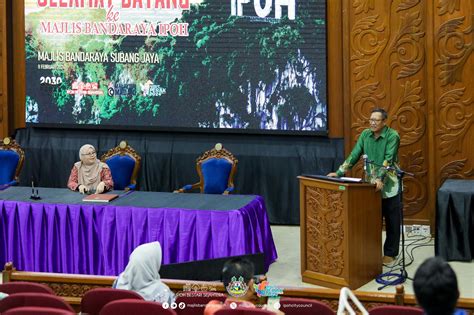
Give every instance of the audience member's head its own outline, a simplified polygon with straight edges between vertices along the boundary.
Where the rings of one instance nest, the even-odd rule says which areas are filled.
[[[161,246],[159,242],[154,242],[143,244],[134,249],[130,256],[129,261],[124,271],[119,276],[117,280],[116,288],[130,290],[137,292],[146,300],[151,301],[156,301],[162,303],[166,302],[170,303],[174,299],[172,293],[166,285],[161,282],[159,271],[161,266],[162,254]]]
[[[455,273],[448,263],[439,257],[431,257],[424,261],[417,270],[414,277],[413,285],[417,301],[425,311],[427,315],[450,315],[454,312],[459,293],[456,275]]]
[[[222,281],[226,289],[229,289],[229,285],[233,282],[236,281],[237,286],[240,278],[247,287],[247,291],[244,295],[239,298],[244,299],[253,299],[254,295],[254,290],[253,286],[254,282],[253,278],[254,276],[254,266],[252,262],[246,259],[242,258],[235,258],[228,261],[224,264],[222,272]]]

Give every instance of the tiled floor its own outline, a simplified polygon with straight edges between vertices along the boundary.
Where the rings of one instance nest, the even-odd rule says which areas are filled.
[[[299,226],[272,226],[272,231],[278,254],[278,260],[271,265],[267,277],[271,285],[280,285],[302,287],[317,287],[317,286],[302,282],[300,268],[300,230]],[[409,256],[405,256],[407,265],[406,269],[409,277],[413,277],[417,268],[425,259],[434,255],[434,240],[417,236],[407,237],[405,243],[408,253],[412,253],[414,260]],[[474,260],[470,263],[460,262],[451,262],[450,264],[456,272],[460,289],[461,297],[474,298]],[[373,280],[357,290],[363,291],[378,292],[387,292],[394,293],[396,288],[389,286],[379,291],[378,289],[381,285],[377,283]],[[413,294],[412,280],[407,281],[404,285],[406,293]],[[384,267],[383,273],[389,271],[389,268]]]

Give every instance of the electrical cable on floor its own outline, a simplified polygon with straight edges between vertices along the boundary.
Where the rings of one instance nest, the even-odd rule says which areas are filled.
[[[389,271],[381,274],[376,277],[375,281],[380,284],[383,285],[377,289],[381,290],[387,286],[392,286],[404,283],[406,279],[413,280],[407,276],[406,267],[410,265],[414,262],[414,249],[422,247],[435,246],[430,244],[432,240],[432,236],[423,236],[414,240],[410,244],[405,244],[405,248],[401,248],[406,252],[405,259],[405,265],[400,258],[401,255],[397,256],[397,259]],[[407,236],[407,240],[411,238],[419,235],[414,235],[412,236]],[[410,260],[407,264],[407,256]],[[426,242],[419,244],[423,241],[427,241]],[[409,250],[410,246],[414,246]],[[395,271],[399,271],[398,273]]]

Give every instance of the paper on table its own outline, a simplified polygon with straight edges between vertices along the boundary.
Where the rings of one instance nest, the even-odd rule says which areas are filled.
[[[346,177],[340,177],[341,180],[353,182],[362,182],[362,178]]]

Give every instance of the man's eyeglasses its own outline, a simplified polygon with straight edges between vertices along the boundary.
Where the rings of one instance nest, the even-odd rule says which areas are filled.
[[[96,153],[94,150],[93,152],[85,153],[81,155],[90,156],[95,156],[96,154]]]
[[[372,123],[379,123],[384,120],[382,119],[369,119],[369,122]]]

